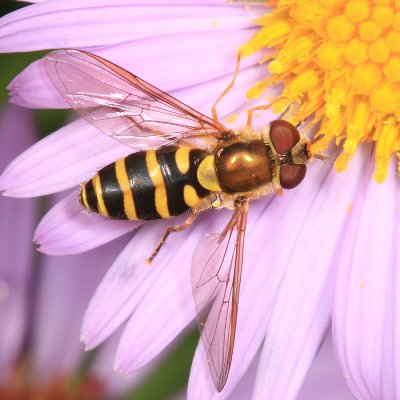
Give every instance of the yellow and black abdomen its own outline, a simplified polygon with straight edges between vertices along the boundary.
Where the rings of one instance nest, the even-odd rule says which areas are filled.
[[[80,201],[86,208],[111,218],[118,219],[141,220],[150,220],[170,217],[179,215],[191,208],[196,206],[200,200],[208,195],[209,191],[199,184],[197,177],[197,169],[202,160],[209,154],[205,150],[182,146],[135,153],[119,160],[103,168],[88,182],[83,187],[80,194]]]

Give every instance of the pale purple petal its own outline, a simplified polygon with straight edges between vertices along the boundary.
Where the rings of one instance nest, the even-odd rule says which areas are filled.
[[[98,288],[90,303],[84,319],[81,337],[89,350],[103,341],[120,325],[129,318],[149,289],[154,284],[154,280],[167,269],[173,255],[169,248],[175,240],[171,237],[151,266],[147,265],[145,261],[150,255],[167,227],[172,224],[170,220],[155,222],[149,222],[142,226],[111,267]],[[175,233],[178,237],[183,235]]]
[[[318,352],[304,381],[299,394],[295,400],[353,400],[355,399],[346,384],[345,379],[335,357],[332,340],[331,331],[329,331],[321,348]]]
[[[19,156],[10,164],[0,177],[0,190],[5,190],[4,195],[18,197],[28,197],[48,194],[64,190],[77,185],[93,177],[96,172],[104,166],[132,152],[130,148],[102,134],[84,120],[78,120],[60,129],[53,134],[41,140]]]
[[[259,352],[253,359],[251,363],[244,374],[241,378],[236,385],[234,391],[228,396],[229,400],[236,400],[251,399],[253,394],[256,374],[259,360]]]
[[[103,134],[83,120],[78,120],[60,129],[53,134],[43,139],[13,161],[0,178],[0,190],[4,190],[7,196],[23,197],[35,196],[52,193],[72,187],[89,179],[102,167],[128,154],[133,152],[132,148],[123,145]],[[211,105],[226,86],[231,77],[226,76],[216,80],[199,85],[195,89],[187,88],[176,92],[177,97],[184,100],[188,99],[187,103],[209,115]],[[261,77],[265,68],[261,66],[254,66],[245,69],[238,78],[237,86],[222,102],[218,109],[220,117],[223,117],[240,105],[244,106],[245,93],[254,78]],[[267,119],[261,119],[264,124]]]
[[[132,72],[156,86],[168,92],[189,86],[193,86],[226,75],[231,77],[235,66],[235,55],[238,47],[249,39],[254,33],[255,29],[242,30],[206,32],[187,35],[176,34],[165,36],[164,41],[156,37],[152,37],[132,42],[118,44],[105,48],[96,50],[96,54],[114,62]],[[8,88],[10,92],[11,101],[16,104],[38,108],[65,108],[69,105],[63,100],[50,81],[40,60],[34,62],[13,79]],[[243,68],[256,64],[259,57],[255,56],[244,59],[242,63]],[[202,64],[201,69],[195,67]]]
[[[169,243],[160,255],[162,265],[156,264],[154,267],[157,271],[152,280],[151,286],[147,288],[145,295],[141,299],[136,310],[132,307],[133,313],[122,336],[115,362],[115,368],[125,373],[129,373],[144,365],[162,351],[195,317],[195,311],[191,285],[190,265],[193,252],[199,239],[206,233],[210,231],[218,231],[226,222],[226,212],[217,214],[213,219],[210,215],[203,215],[199,217],[200,221],[193,227],[168,239]],[[168,257],[169,261],[165,263],[165,257]]]
[[[9,92],[9,101],[14,104],[24,107],[31,108],[50,108],[54,109],[59,108],[67,108],[68,106],[66,102],[61,96],[50,80],[43,66],[42,59],[33,62],[27,67],[14,77],[12,81],[8,84],[7,89]]]
[[[74,372],[85,355],[83,347],[79,340],[79,335],[82,317],[89,301],[96,287],[112,262],[121,250],[127,240],[119,240],[93,251],[77,256],[53,257],[47,256],[42,258],[42,263],[40,272],[40,282],[37,288],[38,296],[35,305],[35,315],[31,343],[32,368],[35,379],[39,381],[48,381],[58,375],[69,375]]]
[[[138,221],[112,220],[104,217],[99,214],[87,211],[78,203],[78,192],[74,191],[52,208],[41,221],[36,230],[34,239],[39,245],[38,250],[49,255],[57,255],[74,254],[86,251],[99,246],[136,229],[142,223]]]
[[[255,390],[255,398],[295,399],[302,382],[330,324],[333,290],[336,274],[335,256],[339,238],[347,223],[349,206],[357,196],[369,157],[371,148],[364,146],[353,159],[351,168],[339,175],[329,166],[325,167],[329,173],[326,178],[316,182],[313,171],[293,199],[292,207],[284,209],[275,202],[270,209],[271,214],[281,217],[270,222],[286,227],[290,227],[290,233],[285,229],[285,237],[271,239],[276,248],[286,258],[285,262],[276,261],[284,271],[273,309],[266,338],[261,356]],[[318,190],[313,193],[306,189],[307,184]],[[314,163],[309,169],[318,168]]]
[[[113,362],[120,337],[121,332],[125,325],[123,325],[104,343],[97,350],[95,359],[90,368],[90,375],[96,378],[104,384],[106,397],[114,399],[119,398],[124,394],[132,390],[151,374],[153,369],[159,367],[161,356],[157,357],[154,361],[145,367],[129,375],[118,372],[113,369]]]
[[[30,200],[20,200],[8,199],[1,196],[0,219],[0,270],[6,272],[19,274],[20,272],[25,271],[31,260],[31,253],[32,247],[29,243],[31,237],[35,219],[34,206],[34,202]],[[1,111],[0,118],[0,171],[2,171],[7,165],[19,152],[23,151],[31,145],[35,139],[34,124],[33,116],[29,110],[9,105]],[[20,251],[21,245],[24,251]],[[13,265],[12,269],[9,268]]]
[[[0,21],[0,52],[32,51],[53,48],[72,48],[90,46],[103,46],[145,37],[178,32],[184,33],[204,31],[241,29],[253,26],[252,20],[264,9],[263,5],[248,6],[241,4],[222,1],[147,1],[144,6],[143,1],[121,0],[116,1],[104,0],[76,0],[72,3],[68,0],[60,0],[38,3],[15,11],[4,16]]]
[[[355,400],[346,384],[345,379],[339,366],[334,354],[331,333],[329,330],[324,342],[313,361],[301,388],[296,400]],[[254,384],[259,358],[257,355],[245,374],[236,386],[232,394],[229,396],[229,400],[235,400],[252,399],[254,390]]]
[[[151,288],[146,290],[146,294],[142,299],[137,309],[133,314],[122,337],[115,364],[116,368],[126,372],[131,372],[148,362],[166,346],[194,318],[195,311],[191,288],[190,261],[198,240],[207,232],[221,232],[227,222],[230,212],[214,212],[215,216],[205,215],[201,216],[201,222],[190,232],[183,232],[180,239],[180,246],[176,252],[173,259],[169,261],[168,266],[163,266]],[[265,201],[254,205],[250,218],[249,223],[253,225],[265,205]],[[263,227],[259,225],[257,230],[249,230],[250,242],[259,234]],[[256,350],[265,336],[265,330],[260,329],[261,333]],[[250,264],[257,258],[257,253],[253,252],[249,259]],[[182,267],[182,260],[188,260],[187,267]],[[255,292],[256,288],[250,286],[248,291]],[[259,308],[263,318],[266,310]],[[256,311],[256,319],[260,316]],[[247,273],[252,273],[249,268]],[[253,279],[253,285],[257,281]]]
[[[391,166],[389,176],[383,184],[377,184],[373,179],[373,163],[371,159],[370,167],[365,174],[359,196],[354,204],[352,214],[343,241],[344,245],[339,261],[339,272],[335,292],[333,322],[335,348],[344,374],[349,386],[357,398],[368,400],[376,399],[385,400],[400,399],[400,299],[399,295],[400,279],[398,270],[399,262],[399,184],[394,161]]]
[[[11,363],[15,362],[20,352],[28,318],[27,289],[33,261],[33,245],[31,240],[35,221],[35,202],[31,200],[17,200],[0,197],[0,329],[0,381],[7,378],[6,375]],[[13,106],[7,106],[0,112],[0,171],[4,168],[16,154],[30,146],[34,139],[33,118],[29,111]],[[19,132],[19,136],[15,138],[15,132]]]

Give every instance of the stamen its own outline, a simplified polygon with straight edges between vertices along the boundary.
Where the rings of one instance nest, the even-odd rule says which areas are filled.
[[[400,2],[388,0],[307,0],[302,2],[290,0],[277,0],[268,4],[275,7],[274,11],[259,19],[260,31],[239,49],[242,56],[247,56],[265,48],[270,50],[261,62],[268,62],[269,76],[252,86],[246,95],[251,98],[260,97],[268,87],[279,84],[283,87],[272,103],[274,112],[283,113],[285,118],[297,124],[307,120],[319,125],[312,147],[313,153],[321,153],[333,141],[342,147],[342,152],[335,162],[336,171],[344,171],[361,142],[374,142],[376,146],[376,181],[381,182],[386,178],[391,156],[395,154],[399,159],[400,151]]]
[[[375,179],[378,183],[383,182],[386,178],[388,173],[388,169],[390,161],[391,152],[397,138],[396,126],[394,118],[390,118],[380,123],[378,127],[379,132],[377,141],[375,157],[376,162]]]

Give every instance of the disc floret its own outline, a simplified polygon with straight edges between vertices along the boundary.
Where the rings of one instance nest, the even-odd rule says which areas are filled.
[[[274,10],[257,20],[260,29],[249,42],[244,44],[239,51],[243,57],[265,48],[270,50],[262,62],[268,63],[269,77],[253,86],[248,92],[248,98],[259,97],[268,86],[283,84],[281,92],[271,105],[276,113],[285,112],[285,118],[296,125],[308,119],[319,128],[315,136],[320,138],[313,146],[313,152],[321,152],[333,141],[342,145],[342,151],[334,165],[338,172],[343,171],[361,142],[374,142],[376,147],[375,156],[375,180],[382,183],[387,176],[390,159],[393,153],[400,157],[400,0],[308,0],[302,1],[280,0],[268,3]]]

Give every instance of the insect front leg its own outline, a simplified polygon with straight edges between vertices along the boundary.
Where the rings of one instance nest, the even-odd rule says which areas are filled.
[[[230,83],[229,84],[217,99],[212,108],[212,115],[213,119],[217,122],[219,122],[217,114],[216,108],[219,103],[227,94],[232,88],[234,86],[239,70],[241,57],[238,53],[237,58],[236,65],[233,77]]]
[[[250,128],[251,128],[252,124],[252,119],[254,111],[266,110],[270,108],[277,100],[275,100],[265,105],[263,105],[255,107],[248,109],[247,122],[247,127]]]
[[[151,255],[146,261],[147,264],[150,265],[158,253],[165,242],[170,233],[175,232],[182,231],[191,226],[193,222],[194,222],[198,214],[198,211],[192,211],[188,218],[187,219],[184,224],[178,226],[174,226],[168,227],[154,250]]]

